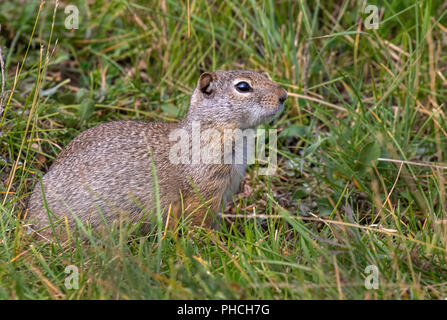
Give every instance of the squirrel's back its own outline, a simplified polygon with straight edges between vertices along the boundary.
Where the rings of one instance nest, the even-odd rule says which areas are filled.
[[[54,162],[47,173],[42,177],[43,193],[38,183],[29,201],[29,219],[38,221],[37,228],[42,227],[49,223],[46,205],[58,217],[66,216],[71,222],[74,213],[81,221],[88,222],[94,227],[102,223],[102,218],[98,213],[99,209],[109,222],[117,215],[124,214],[132,223],[137,221],[143,217],[143,208],[150,210],[153,206],[153,175],[152,164],[156,165],[157,172],[162,175],[169,173],[169,181],[176,181],[175,172],[167,158],[169,144],[168,137],[170,125],[160,122],[116,121],[98,125],[81,133],[67,145]],[[164,177],[160,176],[158,180],[160,189],[164,189]]]

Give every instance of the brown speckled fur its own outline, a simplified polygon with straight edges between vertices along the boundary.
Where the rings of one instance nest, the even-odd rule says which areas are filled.
[[[209,212],[219,213],[222,203],[231,199],[231,194],[237,192],[246,165],[216,164],[172,164],[169,160],[169,151],[174,142],[169,142],[169,134],[173,129],[182,128],[191,131],[191,121],[200,121],[201,129],[213,128],[219,130],[239,128],[254,128],[261,123],[270,119],[281,109],[287,94],[285,90],[261,74],[252,71],[234,70],[202,74],[192,95],[187,117],[178,123],[126,121],[118,121],[101,124],[83,132],[73,139],[59,155],[42,179],[47,206],[54,215],[53,220],[67,217],[70,226],[74,226],[73,213],[83,222],[87,222],[95,229],[103,224],[103,220],[97,209],[101,211],[108,223],[123,218],[131,222],[138,222],[147,214],[145,230],[149,230],[151,213],[155,211],[156,206],[151,159],[152,153],[158,179],[161,206],[166,220],[167,209],[171,205],[170,226],[174,225],[183,208],[193,224],[198,225],[210,226],[212,222]],[[44,205],[40,183],[37,182],[28,204],[28,217],[35,230],[47,226],[49,222],[47,210]],[[248,81],[253,89],[250,93],[238,93],[234,86],[238,81]],[[208,217],[204,219],[208,209]]]

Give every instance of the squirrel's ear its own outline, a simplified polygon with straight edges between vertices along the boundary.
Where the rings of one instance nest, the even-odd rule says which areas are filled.
[[[210,85],[213,80],[214,82],[215,78],[215,74],[210,72],[204,72],[206,73],[202,73],[199,79],[198,84],[198,89],[203,93],[207,95],[210,95],[212,92],[213,91]]]

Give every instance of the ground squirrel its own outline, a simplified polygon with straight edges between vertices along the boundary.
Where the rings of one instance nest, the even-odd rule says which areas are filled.
[[[221,132],[227,129],[255,128],[261,123],[271,119],[282,109],[287,96],[286,90],[263,75],[252,71],[240,70],[207,72],[201,75],[191,97],[189,109],[186,117],[178,123],[128,121],[117,121],[100,124],[81,133],[65,147],[51,166],[49,170],[35,186],[28,205],[28,218],[36,230],[49,225],[49,216],[53,222],[68,220],[70,226],[75,225],[74,214],[83,222],[87,222],[95,229],[104,223],[103,216],[108,223],[124,218],[131,222],[147,221],[142,230],[149,230],[150,218],[157,206],[154,178],[154,171],[158,179],[159,207],[163,213],[163,222],[166,222],[168,210],[172,224],[183,211],[194,225],[210,226],[212,221],[210,212],[217,214],[238,190],[245,171],[245,163],[240,164],[183,162],[174,163],[170,157],[176,142],[171,139],[173,131],[181,129],[187,135],[191,132],[194,121],[199,123],[201,130],[211,128]],[[194,152],[194,140],[186,150],[189,155]]]

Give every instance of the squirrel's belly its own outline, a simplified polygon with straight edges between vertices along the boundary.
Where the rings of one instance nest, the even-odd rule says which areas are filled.
[[[227,204],[232,200],[232,196],[238,193],[240,189],[240,185],[245,173],[246,169],[246,165],[244,164],[239,164],[237,165],[233,165],[233,169],[231,172],[227,189],[224,191],[223,198],[223,203],[224,209]]]

